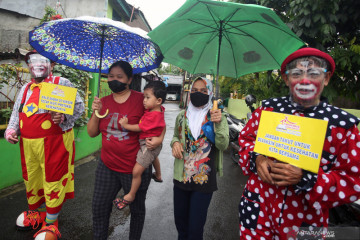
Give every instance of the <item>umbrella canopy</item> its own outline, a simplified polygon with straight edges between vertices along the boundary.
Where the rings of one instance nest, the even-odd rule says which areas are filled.
[[[106,18],[100,18],[84,16],[85,17],[70,18],[46,22],[29,32],[29,44],[42,55],[58,63],[77,69],[91,72],[108,73],[108,70],[112,63],[121,60],[129,62],[132,65],[134,74],[149,71],[159,66],[163,58],[159,47],[155,44],[146,36],[146,32],[140,29],[130,27],[123,23]]]
[[[219,75],[233,77],[238,77],[250,73],[268,70],[279,69],[282,62],[288,55],[303,46],[304,42],[291,31],[271,9],[257,5],[203,0],[187,0],[181,8],[148,34],[154,42],[158,44],[164,56],[164,61],[175,65],[192,73],[207,73],[216,74],[216,80]],[[215,91],[218,98],[218,84]]]

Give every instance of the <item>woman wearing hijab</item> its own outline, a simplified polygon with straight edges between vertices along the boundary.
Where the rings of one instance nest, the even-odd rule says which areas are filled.
[[[202,78],[196,79],[191,88],[190,101],[189,106],[177,116],[173,138],[171,143],[172,153],[175,158],[174,167],[174,209],[175,223],[178,233],[178,239],[184,240],[193,239],[203,239],[203,231],[206,220],[208,207],[209,207],[213,192],[217,190],[216,171],[222,177],[222,169],[223,151],[228,147],[229,139],[229,129],[226,119],[222,114],[220,110],[211,110],[212,106],[212,84],[208,79]]]

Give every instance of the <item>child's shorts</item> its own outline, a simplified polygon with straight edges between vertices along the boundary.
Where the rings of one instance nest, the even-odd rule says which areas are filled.
[[[138,163],[145,168],[148,168],[156,158],[159,154],[162,148],[162,144],[161,144],[156,148],[153,150],[151,150],[147,149],[145,139],[140,139],[139,142],[140,144],[140,148],[137,154],[137,160],[136,158],[137,163]]]

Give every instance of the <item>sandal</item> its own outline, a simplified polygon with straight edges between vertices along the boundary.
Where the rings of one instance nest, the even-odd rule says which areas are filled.
[[[133,202],[131,201],[125,200],[123,195],[122,197],[118,198],[113,201],[113,203],[117,208],[117,209],[121,210],[125,208],[127,206]]]
[[[155,172],[153,172],[152,175],[152,179],[156,182],[160,182],[160,183],[164,181],[162,179],[158,179],[156,176]]]

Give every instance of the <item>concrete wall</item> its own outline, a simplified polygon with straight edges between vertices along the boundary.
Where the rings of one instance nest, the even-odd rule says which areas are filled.
[[[12,51],[16,48],[30,49],[31,47],[28,43],[29,41],[28,36],[30,31],[35,27],[39,25],[41,19],[45,13],[45,6],[49,6],[57,10],[63,17],[72,18],[87,15],[87,16],[102,17],[107,17],[107,12],[108,0],[65,0],[61,1],[61,7],[56,8],[56,0],[13,0],[11,1],[0,1],[0,51],[7,52]]]

